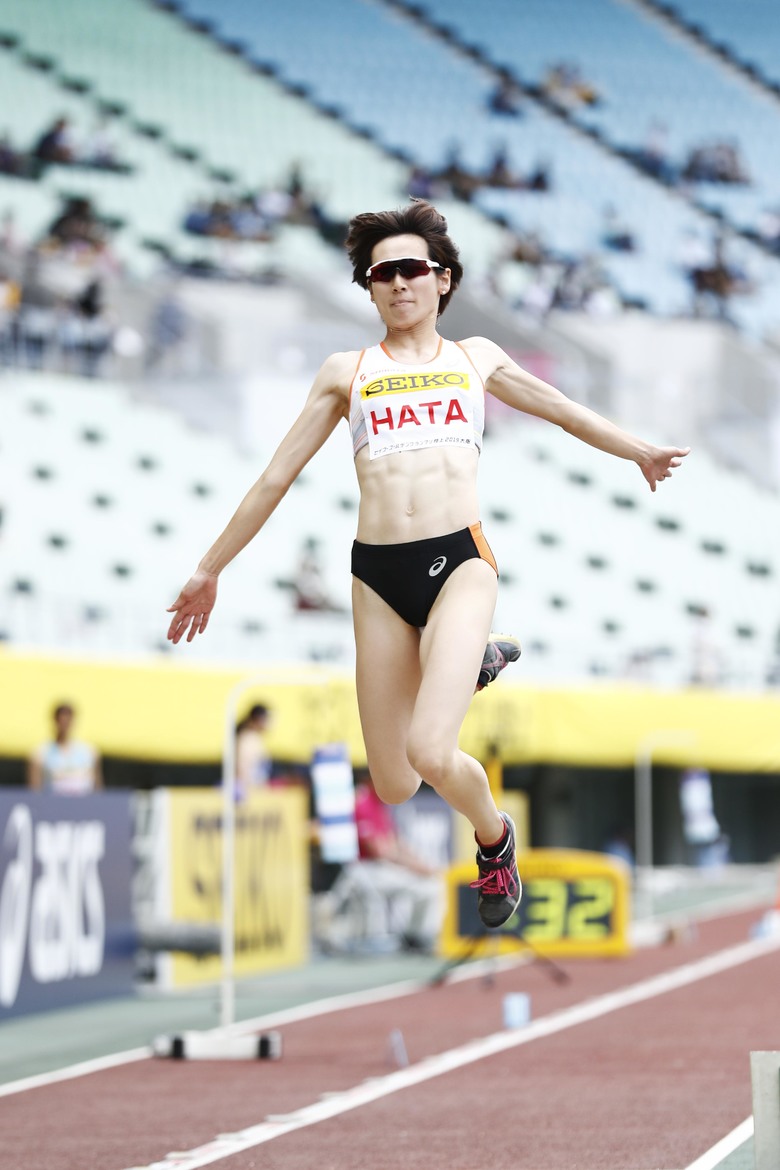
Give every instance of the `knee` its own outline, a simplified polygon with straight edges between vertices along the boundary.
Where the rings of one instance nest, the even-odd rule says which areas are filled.
[[[411,737],[407,749],[407,753],[412,769],[435,790],[440,790],[446,786],[447,780],[451,774],[453,765],[453,752],[447,748],[441,747],[426,737]]]
[[[380,799],[383,803],[392,805],[404,803],[414,795],[420,784],[420,777],[409,767],[408,763],[398,767],[373,765],[369,759],[369,769],[375,790]]]

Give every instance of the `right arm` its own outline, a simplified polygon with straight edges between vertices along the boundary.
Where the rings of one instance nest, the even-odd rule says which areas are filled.
[[[187,640],[192,641],[196,633],[204,633],[215,602],[219,573],[259,532],[306,464],[325,442],[348,409],[348,393],[356,362],[356,354],[337,353],[328,358],[320,369],[301,413],[279,446],[267,467],[246,495],[224,530],[202,559],[196,571],[167,612],[173,613],[167,638],[177,644],[187,632]]]
[[[27,773],[27,784],[30,789],[35,790],[41,790],[43,786],[43,771],[42,760],[37,752],[28,760]]]

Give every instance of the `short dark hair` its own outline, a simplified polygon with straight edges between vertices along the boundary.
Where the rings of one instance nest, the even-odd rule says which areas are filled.
[[[71,703],[67,702],[63,702],[54,707],[52,714],[54,719],[58,719],[61,715],[66,714],[75,715],[75,710]]]
[[[450,289],[440,297],[439,314],[443,313],[464,274],[457,247],[448,235],[448,226],[445,217],[426,200],[413,200],[409,206],[391,211],[363,213],[351,218],[345,243],[353,268],[353,281],[366,290],[369,284],[365,274],[371,263],[372,252],[376,244],[389,237],[407,234],[421,236],[427,243],[430,258],[451,271]]]

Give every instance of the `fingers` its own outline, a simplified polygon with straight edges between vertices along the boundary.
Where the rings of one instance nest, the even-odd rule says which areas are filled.
[[[175,644],[179,643],[186,632],[187,640],[191,642],[197,632],[203,632],[208,621],[208,616],[201,613],[184,612],[172,620],[166,637]],[[189,634],[187,632],[189,626]]]

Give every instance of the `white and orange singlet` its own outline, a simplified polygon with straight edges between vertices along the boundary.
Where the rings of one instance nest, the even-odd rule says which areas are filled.
[[[394,360],[382,343],[362,351],[350,391],[350,422],[355,456],[367,444],[371,460],[387,455],[437,446],[481,449],[485,411],[484,384],[466,352],[458,343],[441,338],[436,356],[428,363],[406,363]]]

